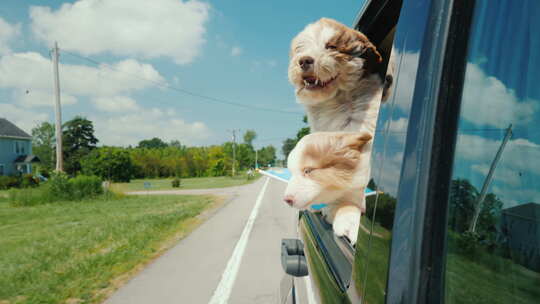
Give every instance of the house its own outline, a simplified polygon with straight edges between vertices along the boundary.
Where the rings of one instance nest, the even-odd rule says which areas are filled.
[[[12,175],[28,173],[32,173],[32,163],[39,162],[39,158],[32,154],[32,137],[15,125],[6,119],[0,117],[0,175]]]
[[[532,202],[524,204],[502,210],[501,227],[507,239],[509,248],[511,249],[513,259],[524,266],[534,271],[540,271],[540,204]]]

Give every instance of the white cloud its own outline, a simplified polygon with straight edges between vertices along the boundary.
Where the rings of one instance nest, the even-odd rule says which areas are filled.
[[[538,102],[530,100],[519,100],[516,96],[513,90],[509,89],[499,79],[487,75],[477,64],[468,63],[465,78],[465,82],[461,112],[463,117],[472,123],[480,126],[485,125],[500,128],[507,127],[510,123],[517,124],[526,124],[530,122],[537,107]]]
[[[117,115],[109,117],[97,116],[89,118],[95,123],[96,135],[100,140],[100,144],[111,145],[135,145],[141,140],[151,138],[157,136],[166,141],[169,141],[177,139],[188,145],[201,144],[210,137],[211,132],[207,126],[201,122],[188,122],[178,117],[173,110],[167,110],[165,111],[155,108],[144,110],[123,115]]]
[[[205,42],[204,36],[210,8],[208,4],[194,0],[189,1],[173,0],[116,0],[112,1],[90,0],[80,0],[73,3],[65,3],[57,10],[42,6],[34,6],[30,8],[31,27],[34,35],[49,44],[56,40],[62,49],[71,50],[87,55],[105,53],[111,53],[117,55],[140,56],[144,58],[170,57],[178,64],[184,64],[192,62],[201,51],[202,46]]]
[[[12,104],[0,103],[0,116],[7,119],[29,134],[31,133],[31,129],[36,126],[40,122],[45,121],[49,119],[49,115],[40,110],[39,112],[19,107]]]
[[[242,49],[240,47],[236,46],[234,46],[233,48],[232,46],[231,52],[231,56],[238,56],[242,54]]]
[[[95,97],[100,96],[112,96],[146,88],[154,85],[152,82],[165,82],[164,78],[149,64],[140,63],[132,58],[109,65],[102,65],[98,67],[91,67],[82,65],[60,64],[59,69],[61,90],[63,94]],[[0,88],[13,88],[22,91],[28,90],[32,92],[38,91],[53,92],[53,85],[52,64],[50,60],[35,52],[17,53],[5,55],[0,58]],[[142,80],[147,78],[150,82]]]
[[[32,90],[28,89],[26,90],[16,90],[13,95],[14,99],[19,104],[26,108],[38,106],[48,106],[53,107],[55,104],[55,96],[52,92],[48,92],[43,90]],[[77,98],[71,95],[62,93],[60,97],[61,102],[62,106],[71,105],[77,103]]]
[[[0,17],[0,54],[3,54],[8,53],[11,51],[8,43],[20,34],[20,24],[19,24],[12,25],[10,24]]]
[[[395,68],[396,72],[394,82],[394,87],[392,95],[387,103],[393,103],[405,113],[408,114],[410,110],[411,102],[413,96],[415,85],[419,60],[419,53],[415,53],[405,52],[404,54],[396,53],[396,64]]]
[[[107,112],[123,112],[136,111],[141,109],[136,102],[136,101],[128,97],[124,96],[114,96],[110,97],[100,97],[93,100],[96,107],[101,110]]]
[[[506,166],[514,170],[524,172],[529,172],[540,175],[540,162],[536,161],[540,158],[540,145],[524,139],[517,139],[513,140],[509,140],[502,155],[499,167]],[[456,155],[463,159],[475,161],[481,161],[489,165],[494,158],[497,151],[501,144],[502,140],[492,140],[476,135],[467,135],[463,134],[458,136],[457,145],[457,150]]]
[[[540,145],[525,139],[516,139],[514,140],[509,140],[503,152],[499,163],[494,173],[493,178],[494,182],[491,190],[505,202],[505,208],[510,204],[522,203],[526,201],[538,201],[540,197],[535,189],[539,189],[537,181],[540,176],[540,162],[536,161],[540,158]],[[473,162],[469,171],[461,169],[456,173],[468,178],[472,177],[471,171],[475,171],[485,178],[497,151],[501,145],[502,139],[498,140],[489,139],[476,135],[458,135],[456,156],[460,159]],[[477,184],[478,189],[482,184]]]

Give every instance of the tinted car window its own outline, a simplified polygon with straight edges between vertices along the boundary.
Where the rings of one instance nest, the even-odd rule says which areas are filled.
[[[540,36],[536,31],[540,26],[540,2],[531,0],[515,2],[513,1],[476,1],[469,46],[453,172],[450,188],[445,279],[445,303],[539,303],[540,297],[540,130],[540,87],[537,83],[540,78]]]
[[[361,297],[368,303],[384,303],[386,295],[390,248],[398,187],[405,146],[408,123],[415,85],[423,34],[429,3],[422,1],[411,2],[405,2],[401,11],[398,24],[387,38],[394,41],[392,50],[394,59],[389,65],[387,72],[394,75],[394,83],[393,92],[389,99],[381,106],[373,149],[371,173],[372,178],[369,187],[376,190],[377,194],[366,198],[366,215],[362,217],[356,252],[354,280]]]

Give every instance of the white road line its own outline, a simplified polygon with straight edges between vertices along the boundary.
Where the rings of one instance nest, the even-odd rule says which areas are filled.
[[[255,204],[249,217],[242,233],[235,247],[232,255],[229,260],[219,283],[212,297],[209,302],[209,304],[227,304],[235,281],[237,276],[241,261],[245,251],[249,237],[251,231],[259,210],[267,186],[270,179],[266,178],[264,185],[258,196]]]
[[[306,302],[309,304],[316,304],[316,302],[312,287],[311,283],[311,279],[310,276],[305,276],[304,279],[305,279],[306,291],[308,301]]]

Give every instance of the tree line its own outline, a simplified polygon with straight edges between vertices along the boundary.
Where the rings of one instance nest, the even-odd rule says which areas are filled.
[[[185,177],[222,176],[231,175],[233,164],[233,142],[227,142],[220,145],[202,146],[187,146],[176,140],[166,142],[157,137],[140,141],[137,146],[120,147],[108,146],[98,147],[99,139],[95,137],[93,122],[81,116],[77,116],[63,124],[63,143],[64,171],[73,177],[80,173],[98,176],[106,180],[119,181],[128,181],[132,178]],[[40,158],[39,171],[46,174],[55,168],[55,126],[45,120],[32,129],[33,145],[33,153]],[[244,133],[243,142],[234,144],[236,159],[234,166],[237,171],[255,167],[256,152],[253,143],[257,135],[255,131],[249,130]],[[276,158],[276,149],[270,145],[257,150],[257,163],[261,166],[274,165]]]

